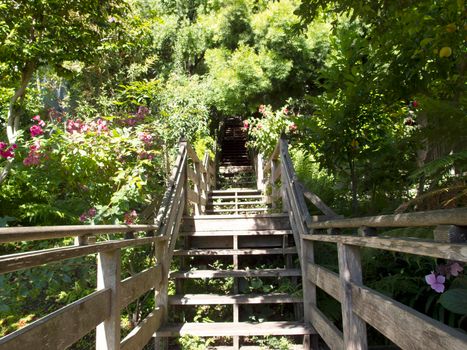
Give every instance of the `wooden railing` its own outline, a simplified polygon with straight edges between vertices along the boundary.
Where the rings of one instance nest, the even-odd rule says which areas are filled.
[[[288,153],[287,142],[281,138],[273,154],[265,165],[263,172],[265,176],[269,174],[268,183],[273,186],[272,201],[282,198],[284,211],[288,212],[297,245],[301,250],[300,259],[303,277],[304,317],[306,322],[310,323],[331,349],[367,349],[367,324],[373,327],[399,347],[403,349],[467,349],[467,335],[365,286],[362,279],[361,249],[372,248],[396,252],[463,262],[467,262],[467,245],[465,241],[467,234],[467,208],[346,219],[339,217],[314,194],[304,189],[297,179]],[[434,240],[423,240],[407,238],[396,238],[377,236],[377,229],[393,227],[434,227]],[[317,305],[316,294],[317,287],[341,303],[342,315],[342,331],[326,317]],[[315,242],[329,242],[337,244],[339,274],[335,273],[326,268],[315,263]],[[304,201],[304,197],[323,212],[324,216],[310,216]],[[359,234],[341,234],[343,229],[354,229]],[[280,198],[277,184],[280,178]]]
[[[96,350],[141,349],[152,339],[154,333],[164,321],[167,316],[167,297],[168,271],[183,214],[191,211],[197,214],[204,212],[206,193],[214,183],[213,164],[207,154],[202,164],[188,142],[180,141],[179,152],[170,180],[159,209],[152,217],[153,224],[141,225],[52,226],[44,227],[16,227],[0,229],[0,243],[75,237],[76,245],[0,256],[0,273],[2,274],[35,267],[50,263],[97,253],[97,290],[89,295],[62,308],[0,339],[0,350],[47,349],[65,349],[96,328]],[[122,309],[150,290],[155,291],[155,309],[122,340],[120,326]],[[152,266],[121,281],[121,249],[142,245],[152,245],[154,257]],[[125,234],[125,239],[117,239],[94,242],[103,239],[102,234]]]

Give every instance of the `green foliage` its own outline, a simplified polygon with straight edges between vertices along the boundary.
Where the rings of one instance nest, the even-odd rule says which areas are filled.
[[[178,341],[182,350],[203,350],[207,349],[210,345],[214,343],[214,340],[211,338],[203,338],[196,336],[192,336],[186,335],[181,337],[180,338],[179,336]]]
[[[441,295],[439,301],[443,307],[452,312],[463,315],[467,315],[467,289],[455,288],[454,289],[450,289]]]
[[[265,336],[267,337],[262,338],[256,337],[252,337],[252,340],[256,341],[259,345],[262,350],[272,349],[277,350],[288,350],[292,344],[288,338],[284,337]]]

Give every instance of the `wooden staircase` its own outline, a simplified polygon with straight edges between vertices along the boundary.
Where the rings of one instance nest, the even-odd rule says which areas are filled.
[[[170,272],[170,278],[176,286],[176,294],[168,297],[169,315],[182,315],[179,319],[180,323],[168,323],[156,332],[156,336],[170,337],[191,336],[216,338],[219,346],[209,347],[213,349],[260,349],[254,343],[255,337],[287,336],[291,341],[302,342],[303,337],[313,333],[311,327],[305,325],[302,318],[301,306],[303,302],[298,285],[301,274],[300,267],[293,264],[293,258],[297,253],[293,238],[288,216],[284,214],[265,214],[243,215],[237,213],[245,211],[239,208],[230,211],[231,215],[203,215],[183,218],[178,248],[174,250],[174,256],[180,258],[180,269]],[[228,322],[193,322],[189,312],[184,313],[184,307],[206,307],[229,308],[231,315]],[[232,191],[213,191],[210,196],[210,200],[222,199],[236,206],[248,203],[260,204],[261,194],[257,191]],[[220,285],[231,285],[230,289],[215,293],[210,293],[193,287],[193,280],[213,281],[213,279],[220,280]],[[283,284],[296,287],[296,292],[272,290],[268,292],[251,291],[250,284],[254,279],[256,283],[278,287]],[[269,309],[270,317],[261,322],[253,318],[265,308]],[[213,261],[221,259],[223,269],[214,269]],[[291,344],[290,349],[303,349],[303,345]]]

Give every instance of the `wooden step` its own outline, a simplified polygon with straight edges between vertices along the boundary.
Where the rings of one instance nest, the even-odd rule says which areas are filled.
[[[214,237],[235,236],[269,236],[288,235],[292,234],[292,230],[246,230],[242,231],[232,230],[228,230],[224,231],[184,231],[180,232],[180,236],[203,237]]]
[[[208,347],[207,350],[272,350],[269,348],[264,347],[266,346],[241,346],[238,348],[231,346],[216,346],[212,347]],[[289,344],[288,346],[288,350],[303,350],[305,349],[303,345],[293,344]]]
[[[256,346],[250,345],[240,346],[239,348],[231,346],[227,346],[223,345],[225,346],[211,346],[206,349],[209,350],[277,350],[275,349],[269,348],[265,346]],[[289,344],[287,350],[302,350],[309,349],[302,345],[296,344]]]
[[[279,248],[257,249],[253,249],[249,248],[243,249],[197,249],[179,250],[175,250],[174,253],[175,256],[204,256],[221,255],[225,256],[248,255],[268,255],[270,254],[275,255],[296,254],[297,252],[296,247],[288,247],[286,248]]]
[[[237,214],[233,215],[206,215],[190,217],[183,217],[182,231],[221,231],[226,230],[230,231],[234,228],[239,231],[248,230],[286,230],[290,229],[290,224],[288,216],[283,214]]]
[[[252,201],[242,202],[237,202],[239,201],[232,202],[226,201],[228,202],[223,202],[217,203],[210,201],[206,204],[209,206],[225,206],[244,205],[264,205],[268,204],[264,201],[256,201],[250,202]]]
[[[189,294],[169,296],[168,301],[169,305],[229,305],[252,304],[272,304],[295,303],[302,303],[303,301],[302,297],[296,296],[292,296],[286,293],[273,293],[264,295],[258,294],[242,294],[228,295],[206,294]]]
[[[256,199],[254,198],[261,199],[265,197],[262,195],[244,195],[235,197],[234,195],[212,195],[208,197],[210,199],[208,200],[225,199]]]
[[[268,322],[258,323],[242,322],[234,323],[230,322],[198,323],[170,324],[165,325],[155,332],[153,336],[160,337],[174,337],[188,335],[196,336],[215,337],[248,336],[286,335],[302,335],[313,334],[316,332],[309,326],[307,326],[300,322],[288,321],[280,321],[278,322]]]
[[[210,194],[214,195],[219,194],[221,195],[230,194],[236,193],[240,195],[243,194],[261,194],[261,191],[256,189],[253,189],[249,190],[241,190],[243,191],[235,190],[213,190]]]
[[[301,269],[262,269],[260,270],[202,270],[180,271],[174,271],[170,273],[170,278],[188,279],[203,278],[216,278],[239,277],[294,277],[301,276]]]
[[[269,208],[267,207],[263,207],[261,208],[245,208],[219,209],[206,210],[206,213],[211,214],[211,213],[215,214],[222,213],[229,213],[248,212],[263,212],[269,210]]]

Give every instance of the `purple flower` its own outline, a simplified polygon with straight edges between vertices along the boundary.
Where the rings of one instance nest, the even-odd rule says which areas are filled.
[[[80,215],[79,219],[81,222],[85,222],[87,220],[87,216],[86,213],[84,213]]]
[[[426,283],[430,285],[432,289],[439,293],[443,293],[445,288],[444,284],[445,280],[445,276],[441,275],[436,276],[433,272],[430,274],[425,276]]]

